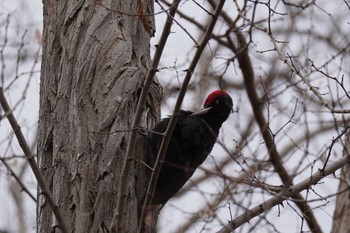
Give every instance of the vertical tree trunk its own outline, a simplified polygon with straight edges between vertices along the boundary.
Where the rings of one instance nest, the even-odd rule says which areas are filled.
[[[346,164],[348,165],[343,166],[341,170],[340,182],[339,185],[338,192],[341,192],[337,196],[336,204],[333,219],[332,233],[350,233],[350,192],[349,188],[350,180],[350,164]],[[348,133],[346,137],[345,147],[343,151],[343,156],[350,156],[350,134]]]
[[[128,0],[104,1],[79,0],[73,1],[54,1],[44,0],[44,27],[43,36],[44,40],[41,78],[38,153],[39,165],[58,205],[70,232],[109,232],[110,225],[117,199],[119,177],[127,145],[128,133],[144,79],[150,65],[149,35],[136,15],[137,1]],[[135,167],[129,171],[128,184],[128,201],[125,217],[125,232],[135,232],[137,228],[137,201],[135,190],[142,192],[146,187],[138,178],[145,168],[140,162],[146,154],[145,144],[137,144]],[[150,128],[159,118],[160,86],[155,82],[152,86],[147,103],[147,108],[141,125]],[[56,223],[50,208],[39,190],[39,201],[37,210],[38,232],[55,232],[54,228]],[[151,1],[148,14],[153,13]]]

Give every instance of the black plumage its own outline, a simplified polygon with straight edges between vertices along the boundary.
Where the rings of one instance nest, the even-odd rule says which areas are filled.
[[[153,198],[152,205],[163,205],[180,190],[193,174],[198,166],[205,160],[211,151],[215,143],[222,124],[228,117],[232,109],[233,104],[230,96],[224,91],[218,90],[211,93],[207,98],[204,105],[204,109],[196,112],[186,111],[181,110],[169,144],[164,159],[157,182]],[[150,137],[151,155],[150,165],[153,166],[162,140],[162,135],[155,133],[151,133]],[[170,118],[165,118],[154,127],[153,131],[161,133],[165,132],[169,122]]]

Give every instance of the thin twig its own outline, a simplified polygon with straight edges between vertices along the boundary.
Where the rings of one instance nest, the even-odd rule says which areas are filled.
[[[3,92],[3,88],[0,86],[0,101],[1,105],[14,132],[19,143],[32,170],[40,188],[43,194],[51,208],[56,218],[58,223],[58,227],[60,228],[63,233],[68,233],[67,227],[63,220],[62,216],[54,199],[48,187],[45,183],[44,179],[36,162],[27,143],[19,125],[18,124],[16,118],[15,118]]]
[[[292,179],[289,175],[287,170],[283,165],[280,154],[278,153],[274,138],[274,137],[269,129],[268,125],[261,109],[260,99],[256,91],[254,79],[254,73],[248,52],[248,48],[244,37],[240,31],[236,30],[236,35],[239,43],[237,57],[244,79],[245,84],[248,97],[251,104],[254,115],[259,127],[267,148],[270,162],[271,162],[286,188],[291,185],[293,185]],[[321,233],[322,231],[310,207],[304,199],[299,193],[296,193],[293,198],[301,201],[295,202],[298,207],[303,213],[310,228],[313,233]]]
[[[262,213],[267,211],[273,207],[280,204],[288,198],[296,196],[297,194],[306,189],[310,188],[310,186],[317,184],[320,180],[329,175],[333,173],[345,165],[345,164],[350,162],[350,156],[345,156],[340,159],[329,165],[324,170],[320,170],[312,175],[312,176],[305,179],[301,182],[291,187],[286,190],[253,208],[246,211],[241,215],[234,220],[230,222],[216,233],[228,233],[233,231],[246,222],[248,222],[255,217]]]
[[[228,186],[221,195],[216,196],[214,200],[209,203],[210,206],[219,206],[225,199],[220,196],[229,196],[232,190],[237,190],[237,186],[242,183],[243,180],[251,180],[259,170],[264,170],[269,168],[271,164],[264,161],[260,161],[251,166],[246,169],[246,172],[239,174],[239,176],[233,179],[231,178]],[[307,138],[305,137],[311,138],[315,137],[320,134],[334,129],[334,125],[330,125],[326,128],[319,128],[309,134],[302,137],[297,138],[293,143],[286,147],[282,150],[281,155],[285,157],[287,155],[297,146],[301,144]],[[217,170],[220,171],[225,170],[225,169],[231,160],[235,155],[240,153],[240,148],[242,148],[245,142],[245,138],[249,136],[250,126],[244,132],[245,132],[238,144],[235,152],[229,152],[230,156],[227,156],[227,159],[219,164]],[[197,220],[203,216],[200,214],[195,214],[183,223],[180,227],[184,232],[192,226]],[[177,196],[181,196],[184,190],[189,190],[193,189],[192,184],[200,185],[199,184],[204,182],[208,176],[205,172],[205,175],[193,180],[190,185],[185,186],[182,190],[182,192],[178,193]],[[208,206],[204,206],[203,208],[198,211],[198,213],[206,213]]]
[[[145,107],[145,105],[151,84],[157,70],[160,59],[169,35],[175,13],[177,8],[180,1],[178,0],[174,0],[165,24],[154,56],[150,70],[149,70],[142,89],[136,111],[131,128],[136,129],[140,124]],[[119,182],[119,190],[118,197],[117,208],[112,220],[111,225],[111,232],[122,232],[122,218],[124,211],[126,202],[126,194],[128,185],[128,173],[132,164],[134,160],[134,153],[138,132],[137,130],[133,130],[128,141],[128,145],[126,153],[124,160]]]
[[[326,167],[328,162],[331,155],[332,149],[334,145],[336,142],[337,141],[344,135],[346,134],[346,133],[349,129],[349,127],[346,127],[343,132],[340,133],[336,138],[332,139],[331,145],[329,147],[329,151],[327,157],[325,161],[324,166],[322,169],[326,169],[324,168]]]
[[[190,39],[194,42],[195,46],[198,46],[198,44],[196,40],[180,22],[173,17],[173,19],[172,20],[185,32]],[[157,3],[161,9],[165,10],[163,6],[158,2]],[[168,15],[169,17],[169,14]]]
[[[36,198],[34,196],[27,188],[16,174],[12,169],[10,165],[6,162],[5,158],[0,157],[0,161],[4,164],[6,168],[9,172],[15,179],[20,186],[22,190],[28,194],[31,199],[35,202],[37,202]]]
[[[334,113],[339,113],[343,114],[346,113],[350,113],[350,109],[336,109],[333,105],[330,100],[327,100],[322,97],[322,95],[315,86],[312,85],[310,80],[297,69],[293,63],[292,57],[284,55],[278,46],[276,40],[271,32],[267,33],[269,35],[275,50],[277,53],[281,61],[283,61],[290,69],[292,71],[306,84],[310,91],[314,92],[313,93],[317,98],[320,102],[320,104],[324,106],[329,110]],[[349,47],[350,43],[345,48],[345,49]]]
[[[199,60],[210,38],[215,25],[225,2],[225,0],[221,0],[218,4],[214,12],[213,17],[201,41],[189,67],[187,71],[178,96],[174,109],[173,114],[170,119],[168,126],[164,134],[165,135],[160,146],[157,157],[148,187],[146,196],[145,201],[143,206],[145,207],[150,205],[155,189],[157,179],[162,165],[161,161],[163,161],[166,151],[168,145],[177,120],[182,103],[184,97],[190,80]],[[144,218],[146,213],[146,208],[143,208],[140,220]],[[138,232],[141,233],[142,231],[142,227],[140,227]]]
[[[178,9],[177,13],[181,18],[187,21],[195,26],[199,29],[204,32],[206,31],[206,26],[201,24],[197,21],[190,15],[185,14],[183,11],[179,10]],[[226,47],[229,47],[228,43],[225,41],[218,35],[214,33],[211,35],[213,39],[214,39],[220,44]],[[162,2],[168,6],[170,6],[170,3],[165,0],[162,0]]]

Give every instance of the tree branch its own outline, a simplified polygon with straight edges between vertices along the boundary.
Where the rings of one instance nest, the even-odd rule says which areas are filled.
[[[313,86],[308,78],[299,71],[295,66],[291,57],[289,57],[285,56],[279,48],[275,39],[271,31],[269,31],[268,35],[270,37],[274,47],[274,49],[277,53],[281,61],[283,61],[290,69],[292,71],[298,76],[299,76],[302,81],[306,84],[310,91],[312,91],[317,98],[320,102],[320,104],[324,106],[329,110],[334,113],[339,113],[343,114],[346,113],[350,113],[350,109],[337,109],[334,107],[332,102],[323,98],[321,93],[319,92],[317,87]],[[350,47],[350,43],[348,43],[346,47],[343,48],[344,51]],[[338,53],[341,54],[342,50]]]
[[[21,147],[38,183],[39,186],[42,191],[42,193],[45,197],[53,212],[57,220],[59,227],[63,233],[68,233],[67,227],[63,220],[62,216],[54,199],[49,189],[45,183],[44,179],[36,162],[33,157],[30,149],[21,130],[21,128],[18,124],[6,99],[3,92],[3,88],[0,86],[0,101],[1,105],[5,112],[5,114],[15,134],[20,146]]]
[[[8,164],[4,158],[0,157],[0,161],[4,164],[6,168],[9,172],[15,179],[23,191],[27,193],[31,199],[35,202],[37,202],[36,198],[33,195],[27,188],[23,183],[21,180],[12,169],[10,165]]]
[[[137,127],[139,127],[142,117],[142,115],[145,109],[145,105],[150,88],[152,82],[156,72],[158,71],[158,65],[163,51],[169,35],[173,20],[173,16],[175,15],[180,0],[174,0],[165,24],[152,62],[151,67],[144,82],[142,90],[139,99],[132,125],[132,129],[135,129],[131,132],[128,144],[119,182],[119,190],[118,197],[117,208],[112,220],[111,225],[111,232],[122,232],[122,215],[124,211],[127,197],[125,194],[127,192],[128,182],[128,173],[132,164],[134,160],[134,150],[136,147],[136,141],[138,133]]]
[[[340,159],[329,165],[324,170],[320,170],[312,175],[312,176],[305,179],[301,182],[295,185],[290,187],[282,192],[257,206],[247,211],[229,223],[216,233],[228,233],[233,231],[246,222],[248,222],[255,217],[264,212],[281,203],[288,198],[293,198],[302,191],[309,188],[312,184],[313,185],[317,184],[320,180],[329,175],[333,173],[345,165],[345,164],[350,163],[350,156],[345,156]]]
[[[287,187],[293,184],[292,179],[283,165],[281,158],[277,150],[273,135],[269,129],[268,125],[261,109],[260,100],[256,91],[254,83],[254,73],[250,59],[248,53],[248,47],[246,43],[245,38],[239,30],[235,30],[236,35],[239,43],[237,51],[237,58],[244,78],[244,82],[246,86],[247,95],[251,103],[252,108],[254,115],[259,127],[264,140],[270,157],[270,161],[273,165],[276,171],[279,175],[283,183]],[[302,212],[303,213],[310,228],[313,233],[321,233],[322,231],[313,214],[309,206],[302,196],[297,192],[293,198],[295,199],[295,203]]]
[[[189,67],[187,71],[178,96],[174,109],[172,117],[171,117],[167,128],[164,134],[163,140],[159,149],[156,161],[153,170],[147,192],[144,204],[144,207],[150,205],[155,189],[157,179],[162,165],[161,160],[163,162],[166,151],[168,145],[177,120],[183,99],[186,93],[187,87],[194,71],[201,56],[209,40],[215,25],[225,2],[225,0],[221,0],[218,4],[214,12],[213,17],[201,41]],[[146,208],[143,208],[140,220],[143,219],[146,213]],[[138,232],[140,233],[142,232],[142,228],[140,227]]]

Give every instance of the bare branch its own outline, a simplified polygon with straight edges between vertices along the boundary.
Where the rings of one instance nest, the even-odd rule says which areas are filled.
[[[160,170],[162,165],[161,160],[163,162],[166,151],[168,145],[177,120],[182,102],[184,97],[186,93],[187,87],[197,64],[210,38],[212,32],[222,9],[225,2],[225,0],[221,0],[218,4],[215,10],[211,21],[207,28],[206,32],[203,36],[201,41],[189,67],[187,71],[179,93],[174,109],[173,114],[170,120],[159,149],[157,157],[153,170],[147,191],[146,198],[145,197],[144,207],[148,206],[151,202]],[[144,218],[146,210],[143,207],[141,218],[142,219]],[[139,233],[143,232],[141,226],[139,229]]]
[[[131,132],[125,157],[122,169],[120,178],[118,200],[117,204],[117,208],[112,220],[111,225],[111,231],[114,232],[115,231],[120,232],[120,229],[122,229],[121,222],[122,214],[123,214],[126,202],[126,195],[124,195],[128,186],[127,183],[128,182],[127,175],[130,167],[131,167],[134,156],[134,151],[136,143],[138,132],[136,129],[140,124],[145,107],[145,105],[151,84],[157,70],[158,66],[161,56],[169,35],[172,24],[173,18],[176,12],[176,10],[180,1],[178,0],[174,0],[166,22],[164,26],[163,30],[157,49],[153,58],[152,64],[150,69],[145,80],[140,96],[132,126],[133,131]]]
[[[323,170],[320,170],[312,175],[312,176],[305,179],[301,182],[283,191],[277,195],[264,202],[253,208],[247,211],[229,223],[216,233],[228,233],[233,231],[246,222],[248,222],[255,217],[264,212],[265,212],[275,206],[280,204],[288,198],[295,196],[302,191],[309,188],[313,185],[317,184],[320,180],[329,175],[333,173],[342,167],[346,164],[350,162],[350,156],[345,156],[340,159],[329,165]]]
[[[301,78],[301,79],[314,94],[318,99],[323,106],[324,106],[332,112],[337,113],[350,113],[350,110],[335,109],[330,101],[323,98],[321,94],[317,89],[316,87],[312,85],[310,81],[306,76],[302,74],[300,70],[297,69],[293,63],[292,57],[284,55],[277,45],[277,42],[271,31],[268,33],[274,46],[275,51],[277,52],[280,58],[291,70],[292,71]],[[349,43],[345,49],[347,49],[350,44]]]
[[[255,118],[258,124],[270,157],[270,161],[273,165],[276,171],[279,175],[282,181],[286,188],[293,184],[292,180],[282,162],[281,157],[278,153],[274,138],[269,128],[265,118],[262,112],[260,104],[260,100],[256,92],[254,81],[254,72],[250,60],[248,53],[247,46],[245,39],[241,32],[239,30],[235,30],[238,39],[239,47],[238,51],[242,51],[237,54],[238,61],[243,74],[245,84],[248,97],[251,103]],[[312,232],[317,233],[321,233],[322,231],[314,215],[309,206],[306,202],[302,202],[303,198],[299,193],[296,193],[294,197],[297,200],[301,200],[295,203],[306,217],[306,219]]]
[[[37,201],[33,194],[30,193],[30,192],[20,179],[16,174],[11,167],[6,161],[4,158],[0,157],[0,161],[4,164],[6,168],[9,172],[15,179],[18,183],[23,191],[27,193],[31,199],[35,202],[37,202]]]
[[[3,88],[0,86],[0,101],[1,105],[4,110],[7,117],[16,136],[20,146],[22,149],[31,168],[38,182],[39,186],[42,191],[42,193],[45,197],[53,212],[58,222],[60,230],[64,233],[68,233],[67,227],[63,220],[62,216],[56,203],[49,189],[45,183],[44,179],[36,162],[27,143],[19,125],[18,124],[6,99],[3,92]]]

